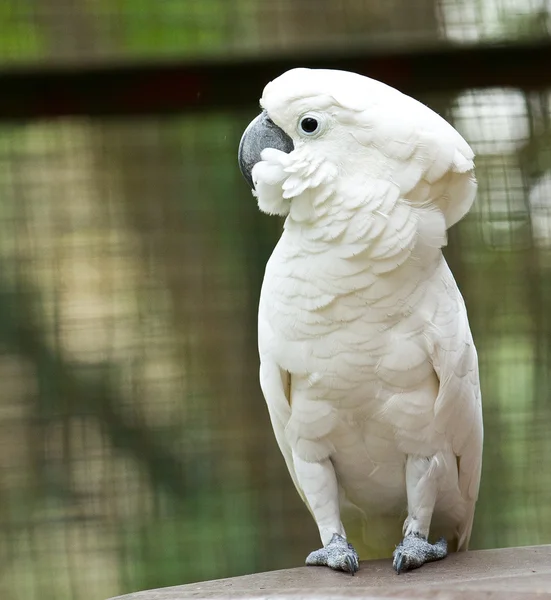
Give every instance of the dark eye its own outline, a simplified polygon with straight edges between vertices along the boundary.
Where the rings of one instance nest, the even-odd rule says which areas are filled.
[[[319,125],[318,120],[312,117],[304,117],[300,122],[300,127],[303,132],[307,134],[311,134],[315,133],[318,129]]]

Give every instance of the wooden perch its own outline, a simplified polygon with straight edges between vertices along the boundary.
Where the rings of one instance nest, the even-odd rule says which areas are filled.
[[[303,567],[139,592],[119,597],[110,600],[182,600],[269,599],[304,600],[325,599],[330,600],[359,599],[374,600],[386,598],[456,600],[492,600],[496,599],[516,600],[551,599],[551,545],[493,550],[486,550],[452,554],[442,561],[425,565],[419,570],[396,576],[390,560],[362,562],[357,576],[334,572],[324,567]]]

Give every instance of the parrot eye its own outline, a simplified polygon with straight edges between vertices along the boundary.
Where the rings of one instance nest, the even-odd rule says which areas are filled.
[[[306,116],[301,119],[300,124],[300,128],[302,132],[308,135],[311,135],[317,132],[319,128],[319,123],[317,119],[310,116]]]

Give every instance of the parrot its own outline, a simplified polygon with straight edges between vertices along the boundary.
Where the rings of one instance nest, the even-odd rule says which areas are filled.
[[[260,113],[244,130],[238,148],[238,165],[262,213],[285,217],[281,233],[265,268],[258,307],[259,380],[275,437],[295,487],[317,525],[322,547],[308,554],[305,565],[326,567],[354,575],[361,559],[390,558],[397,574],[468,548],[479,491],[482,464],[483,424],[478,360],[464,300],[441,249],[447,244],[447,230],[468,214],[477,192],[473,151],[457,130],[428,106],[382,82],[353,72],[299,67],[285,72],[265,85],[260,102]]]

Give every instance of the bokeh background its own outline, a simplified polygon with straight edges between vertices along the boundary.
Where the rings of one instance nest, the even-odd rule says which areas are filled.
[[[260,214],[239,173],[235,157],[240,133],[257,111],[255,97],[248,104],[237,110],[124,118],[68,118],[0,122],[0,597],[4,600],[98,600],[135,590],[299,565],[318,542],[316,528],[294,490],[273,437],[257,380],[256,306],[264,268],[282,223]],[[551,543],[551,308],[551,90],[525,92],[514,88],[477,88],[446,94],[417,94],[453,122],[478,154],[479,197],[471,214],[451,232],[447,254],[466,300],[480,357],[486,432],[483,480],[472,548]],[[547,40],[550,32],[550,0],[74,0],[2,0],[0,7],[0,70],[28,65],[70,65],[290,54],[300,63],[301,52],[355,47],[380,52],[441,45]]]

